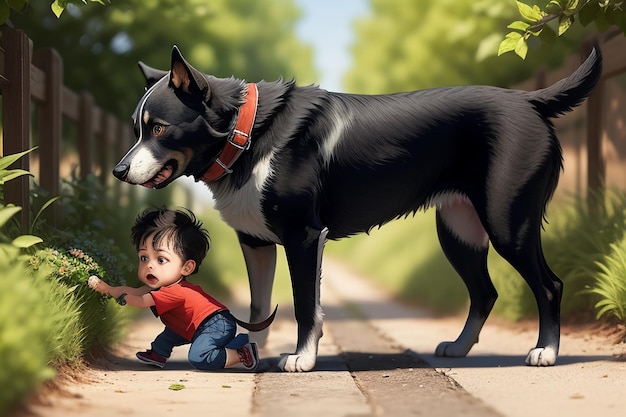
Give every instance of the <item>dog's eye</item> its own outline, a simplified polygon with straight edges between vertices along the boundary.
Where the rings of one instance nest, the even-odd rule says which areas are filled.
[[[164,133],[166,128],[164,125],[160,124],[154,124],[152,128],[152,135],[156,137],[160,136]]]

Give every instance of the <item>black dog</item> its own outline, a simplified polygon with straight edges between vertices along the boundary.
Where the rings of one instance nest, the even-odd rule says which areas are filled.
[[[601,57],[597,49],[571,76],[543,90],[528,92],[481,86],[444,88],[377,96],[331,93],[314,86],[298,87],[292,82],[263,82],[248,84],[234,78],[220,79],[203,74],[189,65],[174,46],[169,73],[140,64],[148,88],[133,116],[137,142],[112,171],[120,181],[161,189],[183,174],[207,183],[224,220],[237,231],[250,277],[252,322],[270,315],[270,299],[276,259],[276,243],[284,246],[290,270],[298,329],[297,351],[279,363],[285,371],[310,371],[315,365],[323,315],[320,305],[320,282],[322,254],[326,239],[337,239],[372,229],[389,221],[434,205],[437,210],[437,228],[442,249],[469,289],[471,304],[465,328],[455,342],[442,342],[436,349],[437,356],[464,357],[474,344],[497,296],[487,271],[488,242],[523,276],[535,295],[539,311],[539,335],[536,347],[530,350],[525,363],[538,366],[554,365],[559,349],[562,282],[546,265],[539,236],[546,206],[556,188],[562,165],[562,152],[550,119],[570,110],[588,96],[601,75]]]

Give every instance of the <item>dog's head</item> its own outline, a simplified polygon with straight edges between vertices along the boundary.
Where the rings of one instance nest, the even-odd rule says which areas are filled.
[[[178,48],[173,46],[170,71],[163,71],[138,63],[146,81],[146,91],[139,102],[133,115],[134,131],[137,140],[135,144],[113,169],[114,176],[120,180],[150,188],[163,188],[182,175],[193,176],[198,180],[219,154],[233,128],[233,123],[242,100],[245,85],[242,81],[234,79],[220,79],[203,74],[187,63]]]

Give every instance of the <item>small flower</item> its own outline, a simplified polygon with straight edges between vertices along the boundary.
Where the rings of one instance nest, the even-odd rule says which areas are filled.
[[[85,255],[83,251],[79,249],[75,248],[71,248],[68,252],[75,257],[81,259],[85,257]]]

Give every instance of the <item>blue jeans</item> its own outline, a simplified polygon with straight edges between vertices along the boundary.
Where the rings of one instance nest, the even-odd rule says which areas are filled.
[[[226,347],[235,338],[236,330],[236,324],[232,316],[229,312],[225,311],[216,314],[204,322],[196,331],[192,339],[188,355],[188,360],[193,367],[200,370],[210,370],[223,369],[226,363]],[[174,347],[184,345],[190,342],[173,331],[166,327],[162,333],[158,335],[152,343],[152,350],[162,356],[169,358]]]

